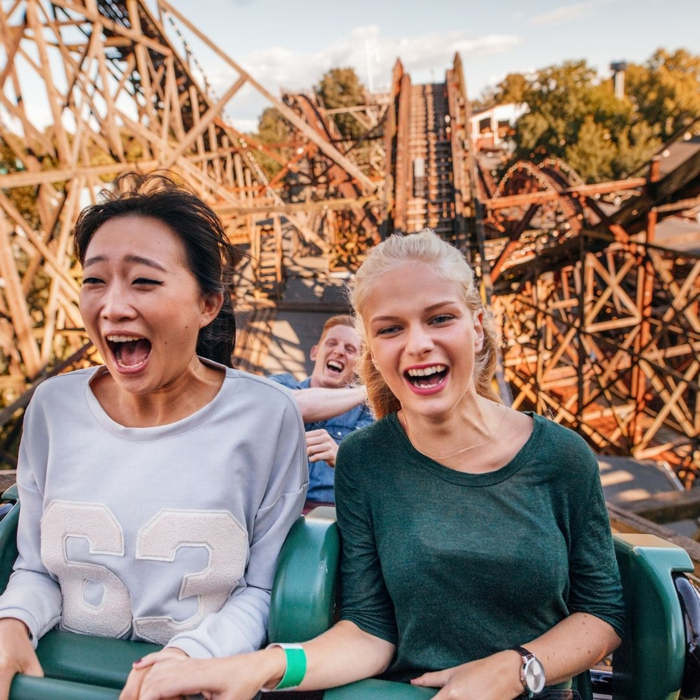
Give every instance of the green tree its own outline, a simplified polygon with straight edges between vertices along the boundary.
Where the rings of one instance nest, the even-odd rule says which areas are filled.
[[[256,135],[258,139],[279,153],[285,161],[292,156],[289,148],[284,146],[289,142],[293,132],[292,127],[275,107],[268,107],[262,113],[258,121],[258,130]],[[255,150],[255,156],[266,174],[270,178],[274,177],[282,168],[279,162],[260,150]]]
[[[611,176],[611,164],[616,154],[616,146],[611,140],[609,131],[601,124],[595,121],[594,117],[590,114],[585,117],[574,142],[564,148],[563,157],[566,162],[578,172],[585,175],[588,180],[604,180]]]
[[[334,68],[326,72],[316,88],[316,92],[326,109],[336,109],[357,106],[365,103],[365,89],[353,68]],[[334,120],[343,137],[349,139],[357,139],[363,134],[365,130],[355,117],[348,113],[333,114]]]
[[[649,160],[662,144],[662,140],[657,135],[658,130],[651,126],[647,122],[642,120],[625,127],[617,137],[617,153],[614,160],[615,171],[613,176],[618,177],[627,176]]]
[[[648,124],[657,127],[662,139],[668,139],[700,118],[700,56],[694,55],[683,49],[670,53],[663,49],[658,49],[644,65],[629,65],[626,75],[626,94],[633,103],[636,110]]]
[[[280,145],[288,140],[292,131],[291,127],[278,110],[274,107],[268,107],[262,113],[258,122],[258,138],[266,144]]]
[[[516,103],[522,103],[525,98],[525,94],[528,84],[526,76],[520,73],[508,73],[506,77],[495,86],[489,87],[484,90],[480,98],[471,101],[473,110],[477,111],[484,110],[499,104]]]
[[[521,103],[525,100],[525,95],[528,84],[527,78],[523,74],[517,73],[509,73],[497,86],[497,90],[495,95],[496,103],[504,104],[507,103]]]
[[[530,110],[517,121],[514,138],[516,158],[537,158],[549,155],[565,158],[587,181],[624,177],[647,161],[665,139],[700,117],[700,59],[680,50],[671,55],[659,49],[645,66],[628,67],[627,94],[622,100],[615,97],[611,80],[600,80],[595,70],[582,61],[567,62],[539,70],[531,77],[509,75],[497,88],[495,95],[508,99],[518,95]]]

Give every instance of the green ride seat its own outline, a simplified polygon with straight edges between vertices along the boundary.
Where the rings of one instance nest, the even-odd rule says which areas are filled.
[[[673,581],[674,576],[693,570],[692,562],[684,550],[659,538],[645,535],[615,535],[615,547],[623,584],[627,625],[623,643],[613,656],[613,700],[678,700],[686,655],[686,644],[683,616]],[[294,524],[282,548],[272,591],[268,635],[270,642],[306,641],[329,628],[334,621],[336,584],[340,546],[332,508],[315,510]],[[47,677],[42,679],[19,675],[13,680],[11,700],[94,700],[117,697],[133,661],[158,647],[143,643],[87,636],[53,630],[40,640],[37,652]],[[324,692],[325,700],[420,700],[434,696],[436,691],[377,679],[367,679]],[[17,553],[15,540],[19,508],[17,503],[0,523],[0,591],[4,589]],[[575,679],[575,686],[586,700],[592,697],[587,673]]]
[[[313,510],[305,517],[300,517],[289,532],[280,554],[271,595],[271,605],[268,626],[268,642],[292,642],[305,641],[319,635],[333,625],[335,613],[336,586],[340,549],[339,537],[335,518],[316,517]]]
[[[113,700],[119,697],[120,691],[116,689],[48,678],[36,678],[18,674],[13,680],[10,693],[10,699],[21,698],[41,700]]]
[[[673,579],[674,574],[694,571],[692,561],[685,550],[656,536],[639,534],[615,535],[615,548],[623,586],[626,610],[626,626],[624,642],[613,655],[613,698],[636,700],[678,700],[686,659],[686,641],[683,617]]]
[[[17,486],[18,485],[14,484],[11,486],[2,493],[1,500],[15,503],[18,499],[18,493]]]
[[[327,629],[333,624],[335,604],[335,588],[340,547],[336,524],[332,519],[300,517],[291,529],[281,551],[272,591],[268,635],[270,641],[287,641],[311,639]],[[98,700],[118,697],[134,661],[161,647],[152,644],[78,634],[54,629],[42,637],[37,648],[37,654],[45,674],[45,679],[18,675],[12,682],[10,700]],[[6,586],[17,554],[16,533],[20,504],[16,503],[10,512],[0,522],[0,593]]]

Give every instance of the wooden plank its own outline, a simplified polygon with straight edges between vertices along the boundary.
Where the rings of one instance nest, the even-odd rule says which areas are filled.
[[[15,59],[15,55],[19,47],[23,34],[22,27],[14,27],[12,32],[8,27],[6,31],[7,16],[0,7],[0,29],[3,35],[3,43],[5,44],[6,60],[5,66],[0,76],[0,90],[3,90],[6,79],[10,75],[14,65]],[[7,32],[12,35],[8,41]]]
[[[320,149],[330,158],[354,177],[371,192],[377,189],[377,185],[367,178],[359,168],[319,135],[291,109],[280,100],[276,98],[239,65],[190,22],[175,8],[165,0],[160,0],[159,4],[168,12],[172,14],[180,21],[213,51],[233,68],[274,105],[283,116],[308,138],[317,144]]]
[[[39,172],[23,171],[4,175],[0,175],[0,188],[7,189],[31,185],[48,184],[68,181],[79,175],[89,176],[110,175],[116,175],[122,172],[138,168],[142,170],[152,169],[158,167],[159,162],[154,160],[134,162],[118,162],[102,165],[88,166],[76,165],[72,167]]]
[[[624,180],[611,181],[589,185],[580,185],[563,189],[558,191],[554,190],[491,198],[483,201],[483,205],[488,209],[493,210],[553,201],[568,195],[585,195],[614,192],[629,189],[634,189],[646,185],[646,178],[632,178]]]
[[[28,375],[33,377],[39,372],[41,365],[39,349],[33,334],[33,326],[22,288],[11,246],[8,223],[4,213],[0,213],[0,272],[5,282],[5,293],[16,334],[18,346]]]
[[[700,362],[694,360],[686,370],[682,379],[670,395],[658,377],[647,369],[648,363],[644,361],[640,362],[640,366],[654,386],[664,399],[664,404],[645,433],[643,437],[636,447],[641,450],[647,447],[663,424],[669,412],[673,412],[687,431],[692,435],[693,429],[682,414],[679,415],[676,403],[682,392],[688,389],[690,383],[700,368]]]
[[[20,227],[34,247],[43,255],[47,263],[52,269],[54,274],[63,280],[65,287],[77,304],[78,301],[78,286],[76,282],[56,259],[53,253],[43,241],[40,235],[30,227],[8,198],[0,191],[0,204],[16,225]]]
[[[97,53],[98,67],[98,71],[102,87],[102,95],[105,100],[107,108],[106,118],[108,135],[114,154],[115,152],[121,161],[125,160],[125,156],[122,141],[117,124],[115,122],[115,113],[114,102],[110,86],[109,76],[105,60],[105,53],[103,49]],[[95,23],[94,28],[95,32],[99,31],[99,36],[102,41],[102,28],[101,23]],[[103,40],[102,47],[105,45]]]
[[[2,493],[16,482],[16,470],[9,470],[2,469],[0,472],[0,493]]]
[[[84,6],[74,3],[69,0],[52,0],[53,4],[74,12],[85,17],[92,22],[99,22],[103,24],[105,28],[117,34],[128,38],[133,42],[138,45],[139,43],[165,56],[169,55],[173,52],[168,47],[153,40],[134,30],[112,21],[97,13],[89,10]]]
[[[223,175],[222,169],[221,156],[217,154],[219,150],[218,145],[217,131],[213,122],[208,127],[209,148],[213,156],[212,160],[214,168],[215,179],[221,184],[223,184],[222,174]]]
[[[167,101],[171,106],[171,110],[174,134],[179,141],[185,137],[185,130],[182,119],[182,108],[177,88],[177,78],[175,73],[174,60],[173,56],[169,56],[166,59],[167,72],[166,70],[166,89]]]
[[[185,138],[169,155],[163,167],[170,168],[179,157],[183,155],[188,148],[192,145],[197,138],[201,136],[232,97],[242,88],[246,81],[245,76],[241,76],[226,92],[222,98],[204,114],[201,119],[197,120],[196,124],[189,132]]]
[[[632,198],[624,203],[610,218],[616,223],[620,223],[628,228],[642,228],[642,221],[645,221],[648,209],[663,202],[666,198],[670,197],[685,184],[700,176],[700,149],[699,149],[659,181],[646,188],[640,196]]]
[[[700,261],[696,262],[692,271],[684,281],[682,288],[678,286],[677,282],[664,260],[663,256],[657,251],[649,249],[648,254],[654,266],[654,270],[668,287],[672,294],[671,308],[667,309],[662,318],[665,325],[670,322],[674,314],[682,313],[688,321],[694,331],[700,333],[700,321],[689,301],[688,294],[691,287],[700,271]]]
[[[67,199],[62,214],[62,219],[56,252],[56,261],[59,266],[65,267],[68,240],[76,218],[80,192],[82,187],[83,179],[79,177],[69,183]],[[43,364],[48,364],[52,354],[54,333],[56,328],[57,314],[62,283],[59,276],[52,278],[50,287],[49,298],[46,305],[44,331],[41,349],[41,360]]]
[[[205,151],[203,140],[201,133],[196,130],[200,119],[199,94],[195,84],[191,84],[188,89],[191,113],[194,124],[192,128],[195,133],[195,139],[197,143],[197,151],[201,156]]]
[[[63,161],[68,163],[70,158],[70,149],[66,133],[62,126],[62,112],[60,103],[64,101],[55,86],[52,76],[47,48],[42,29],[37,16],[37,6],[35,0],[31,0],[27,3],[26,15],[28,24],[32,29],[35,43],[39,56],[41,67],[40,73],[43,77],[52,116],[57,148]]]
[[[149,118],[151,128],[154,129],[159,125],[159,116],[155,110],[155,102],[151,82],[149,68],[152,64],[149,55],[143,42],[144,37],[141,27],[139,11],[139,3],[135,0],[126,0],[126,6],[129,17],[129,22],[134,31],[138,34],[139,38],[134,44],[134,49],[140,80],[141,89],[143,92],[146,112]]]
[[[693,489],[685,491],[671,491],[658,493],[651,497],[632,502],[626,505],[625,509],[660,524],[687,519],[692,519],[700,517],[700,489]]]

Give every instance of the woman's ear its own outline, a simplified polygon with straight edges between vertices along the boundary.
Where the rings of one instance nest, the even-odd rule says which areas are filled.
[[[223,304],[223,292],[212,292],[201,296],[201,310],[200,329],[208,325],[216,318]]]
[[[483,317],[484,311],[480,309],[473,313],[474,337],[475,351],[478,353],[484,348],[484,336]]]

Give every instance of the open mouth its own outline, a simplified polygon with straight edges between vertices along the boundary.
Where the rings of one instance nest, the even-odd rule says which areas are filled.
[[[442,364],[436,364],[434,365],[418,368],[410,368],[404,371],[404,376],[411,385],[417,389],[424,390],[436,389],[443,384],[449,371],[447,366]]]
[[[147,338],[125,335],[111,334],[105,338],[119,369],[127,371],[135,371],[142,368],[146,363],[151,351],[151,343]]]
[[[337,374],[341,374],[344,369],[344,365],[340,362],[335,360],[329,360],[326,364],[326,368],[332,372]]]

